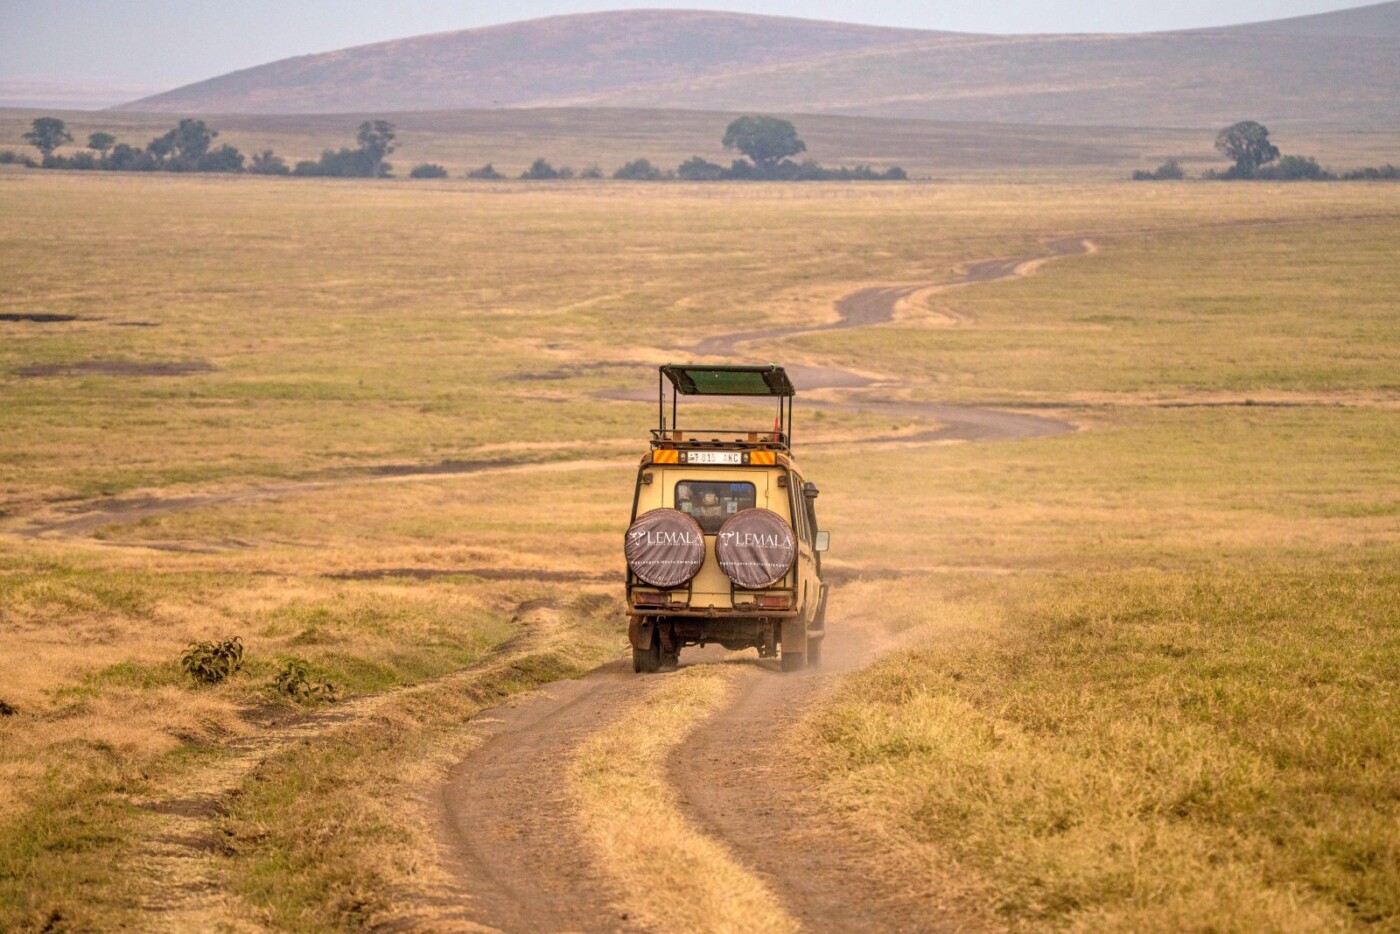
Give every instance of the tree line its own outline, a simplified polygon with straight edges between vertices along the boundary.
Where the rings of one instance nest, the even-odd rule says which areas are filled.
[[[393,174],[387,158],[397,147],[396,127],[384,120],[364,121],[356,132],[356,148],[326,149],[318,160],[302,160],[291,166],[269,148],[248,157],[229,144],[213,145],[220,133],[198,119],[183,118],[176,127],[139,148],[119,141],[111,132],[99,131],[89,135],[86,150],[64,156],[56,151],[74,140],[63,120],[51,117],[36,118],[24,139],[38,149],[42,159],[37,163],[11,152],[0,152],[0,162],[19,162],[36,167],[83,170],[243,173],[273,175],[386,178]],[[743,154],[726,166],[695,155],[672,170],[660,168],[645,158],[632,160],[611,173],[613,179],[644,181],[675,179],[691,181],[748,180],[807,181],[849,181],[906,180],[907,174],[898,166],[881,171],[867,166],[827,168],[810,159],[798,163],[792,157],[807,151],[792,122],[768,116],[745,116],[730,122],[722,139],[723,147]],[[577,173],[567,166],[556,167],[541,156],[518,177],[527,180],[606,177],[596,164]],[[409,172],[411,178],[446,178],[449,173],[440,164],[422,163]],[[471,179],[501,179],[506,177],[490,163],[466,173]]]
[[[351,177],[388,177],[393,167],[385,159],[396,147],[394,125],[382,120],[364,121],[356,133],[357,148],[326,149],[318,160],[304,160],[291,167],[270,148],[248,157],[231,144],[213,145],[220,132],[209,127],[202,119],[182,118],[175,128],[139,147],[119,142],[113,134],[101,130],[88,135],[87,149],[64,157],[56,151],[74,140],[64,121],[53,117],[34,118],[23,138],[40,151],[40,162],[20,158],[12,152],[0,153],[0,162],[23,162],[34,167],[81,170],[189,172]]]
[[[1269,129],[1255,121],[1240,121],[1220,131],[1215,139],[1215,149],[1234,163],[1225,171],[1208,170],[1200,176],[1205,179],[1234,180],[1347,180],[1400,179],[1400,169],[1393,165],[1363,168],[1337,174],[1321,166],[1312,156],[1284,155],[1270,139]],[[1187,177],[1178,159],[1170,159],[1154,170],[1138,170],[1133,173],[1133,180],[1142,181],[1180,180]]]
[[[656,181],[676,179],[691,181],[748,180],[795,181],[906,180],[908,174],[898,165],[882,171],[866,166],[827,168],[812,160],[794,161],[791,157],[806,151],[806,145],[790,121],[768,116],[745,116],[730,122],[721,141],[725,149],[738,150],[745,158],[735,159],[727,166],[694,156],[672,170],[660,168],[644,157],[630,161],[610,174],[615,180]],[[606,176],[596,164],[578,172],[567,166],[557,167],[541,156],[518,177],[524,180],[544,180],[577,178],[598,179]],[[489,163],[466,174],[471,179],[501,179],[506,177]]]

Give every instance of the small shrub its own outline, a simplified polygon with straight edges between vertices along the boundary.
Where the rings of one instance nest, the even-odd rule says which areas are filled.
[[[242,668],[244,653],[243,645],[240,636],[220,642],[211,641],[192,643],[181,658],[182,669],[197,682],[203,684],[216,684],[222,682]]]
[[[154,171],[160,167],[159,162],[154,154],[145,150],[136,148],[124,143],[120,143],[115,146],[106,160],[108,167],[116,171]]]
[[[1345,180],[1389,180],[1400,179],[1400,167],[1390,164],[1379,167],[1368,167],[1347,172],[1340,177]]]
[[[499,180],[504,178],[504,175],[497,170],[492,163],[488,163],[481,168],[469,171],[466,176],[470,179]]]
[[[266,149],[259,153],[255,153],[251,158],[247,172],[254,174],[271,175],[288,175],[291,171],[285,160],[278,156],[270,149]]]
[[[195,170],[201,172],[226,173],[240,173],[244,171],[245,156],[235,147],[225,144],[206,153],[197,160]]]
[[[1153,171],[1138,170],[1134,172],[1132,178],[1139,181],[1170,180],[1180,180],[1185,178],[1185,173],[1177,159],[1169,159]]]
[[[317,700],[332,701],[336,699],[336,689],[331,683],[323,681],[315,681],[311,678],[307,663],[299,659],[292,658],[286,661],[282,669],[274,678],[274,685],[278,692],[297,700]]]
[[[1276,164],[1262,167],[1257,170],[1254,177],[1265,180],[1328,180],[1335,177],[1332,173],[1328,172],[1311,157],[1288,155],[1282,157]]]
[[[0,717],[7,717],[16,715],[18,712],[16,708],[3,700],[0,700]]]
[[[677,169],[678,178],[689,181],[717,181],[723,179],[726,173],[725,166],[706,160],[696,155],[682,163]]]
[[[614,172],[613,178],[620,180],[633,180],[652,181],[660,179],[662,175],[661,171],[651,163],[648,159],[640,158],[627,163]]]
[[[542,157],[536,159],[529,168],[520,177],[525,180],[551,180],[563,177],[559,170],[555,169],[547,160]]]
[[[440,165],[423,163],[416,166],[410,171],[410,178],[419,179],[431,179],[448,178],[448,171]]]
[[[590,165],[579,173],[579,178],[584,179],[602,179],[605,175],[599,166],[595,165]]]

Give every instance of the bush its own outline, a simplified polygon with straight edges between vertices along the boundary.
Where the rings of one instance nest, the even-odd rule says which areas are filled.
[[[539,157],[519,178],[529,180],[551,180],[563,177],[545,158]]]
[[[709,161],[698,156],[694,156],[681,164],[677,170],[677,176],[683,180],[692,181],[716,181],[724,179],[727,171],[722,165]]]
[[[1400,179],[1400,167],[1388,164],[1381,167],[1369,167],[1351,171],[1345,173],[1340,177],[1345,180],[1359,180]]]
[[[289,175],[291,170],[283,159],[275,154],[272,149],[267,149],[253,155],[249,165],[247,171],[253,174],[274,175]]]
[[[602,179],[605,175],[599,166],[595,165],[590,165],[579,173],[579,178],[584,179]]]
[[[439,164],[429,164],[425,163],[416,166],[409,172],[410,178],[419,179],[430,179],[447,178],[448,174],[447,170]]]
[[[81,170],[94,170],[102,167],[96,154],[90,151],[80,151],[71,156],[48,155],[43,159],[42,167],[52,169]]]
[[[1260,167],[1255,173],[1255,178],[1267,180],[1327,180],[1335,177],[1320,166],[1314,158],[1288,155],[1278,160],[1277,164]]]
[[[496,170],[492,163],[488,163],[481,168],[469,171],[466,176],[470,179],[499,180],[504,178],[503,174]]]
[[[18,153],[12,150],[4,150],[0,152],[0,164],[17,164],[32,168],[39,166],[31,157]]]
[[[1138,170],[1134,172],[1132,178],[1139,181],[1168,180],[1180,180],[1185,178],[1185,173],[1177,159],[1169,159],[1153,171]]]
[[[155,155],[145,150],[136,148],[127,144],[119,144],[114,147],[106,161],[108,168],[117,171],[153,171],[159,168],[159,162]]]
[[[222,682],[242,668],[244,651],[240,636],[220,642],[208,641],[191,644],[181,658],[181,668],[197,682],[204,684],[214,684]]]
[[[882,171],[863,164],[852,167],[825,168],[812,159],[799,163],[787,158],[765,168],[743,159],[734,160],[730,167],[726,168],[698,157],[694,157],[677,168],[677,176],[690,181],[734,180],[805,181],[890,181],[907,180],[908,175],[902,167],[894,166]]]
[[[5,717],[13,716],[18,713],[17,709],[3,700],[0,700],[0,716]]]
[[[308,663],[299,659],[288,659],[273,681],[277,691],[296,700],[319,700],[334,701],[337,696],[336,688],[329,682],[313,680],[310,675]]]
[[[324,150],[320,159],[315,161],[305,160],[298,162],[292,174],[300,176],[345,177],[376,177],[376,165],[378,169],[378,177],[390,177],[392,166],[386,162],[380,163],[375,153],[368,150],[343,148],[338,150]]]
[[[645,158],[640,158],[627,163],[614,172],[613,178],[620,180],[635,180],[652,181],[660,179],[662,175],[661,171]]]
[[[216,149],[211,150],[200,157],[195,164],[195,171],[202,172],[229,173],[240,173],[244,170],[245,157],[238,149],[228,144],[224,144]]]

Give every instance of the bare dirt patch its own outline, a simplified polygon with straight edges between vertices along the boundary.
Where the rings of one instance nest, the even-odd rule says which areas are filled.
[[[78,316],[66,314],[42,313],[2,313],[0,317],[0,322],[56,323],[61,323],[79,320]]]
[[[165,377],[184,376],[215,371],[215,367],[206,361],[143,361],[89,360],[65,364],[38,364],[18,369],[15,374],[22,378],[92,375],[119,377]]]

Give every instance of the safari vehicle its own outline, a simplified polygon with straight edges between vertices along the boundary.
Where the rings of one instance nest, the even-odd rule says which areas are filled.
[[[651,432],[650,448],[638,468],[631,523],[624,539],[628,566],[626,593],[634,672],[649,673],[677,665],[682,647],[717,643],[731,650],[756,648],[762,658],[780,657],[782,670],[791,671],[820,663],[828,589],[822,578],[821,555],[828,548],[829,532],[818,531],[815,509],[818,487],[805,480],[790,450],[794,388],[783,367],[668,365],[660,368],[658,383],[659,427]],[[771,430],[683,428],[677,424],[679,396],[768,398],[777,402]],[[667,384],[670,388],[670,420],[667,414]]]

